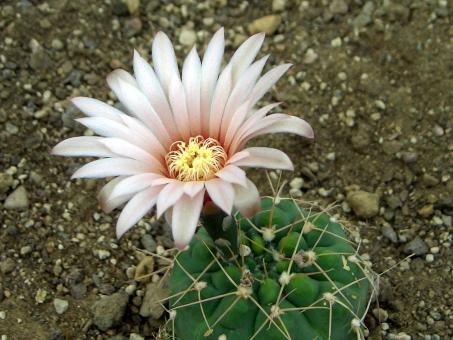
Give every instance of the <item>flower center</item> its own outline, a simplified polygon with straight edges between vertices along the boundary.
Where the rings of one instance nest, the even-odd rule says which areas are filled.
[[[201,136],[190,138],[188,143],[179,141],[172,144],[168,153],[165,158],[170,176],[181,181],[200,181],[212,179],[217,171],[223,168],[227,158],[226,152],[217,140],[210,138],[205,139]]]

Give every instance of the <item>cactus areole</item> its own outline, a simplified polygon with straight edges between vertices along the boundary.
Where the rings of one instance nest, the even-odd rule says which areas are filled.
[[[252,219],[244,218],[238,213],[230,218],[208,206],[204,211],[201,228],[187,250],[179,254],[175,262],[170,282],[171,295],[170,306],[174,320],[176,337],[183,340],[202,339],[297,339],[301,340],[322,339],[356,339],[363,336],[363,319],[368,305],[370,292],[370,272],[361,260],[343,227],[332,220],[327,213],[303,210],[293,199],[262,198],[261,209]]]

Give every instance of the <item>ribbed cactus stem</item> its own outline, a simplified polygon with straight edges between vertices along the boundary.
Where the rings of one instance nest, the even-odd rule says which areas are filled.
[[[227,215],[220,209],[211,202],[207,202],[204,207],[201,217],[201,223],[217,246],[221,248],[228,257],[236,255],[239,255],[239,238],[236,223],[234,223],[233,217]]]

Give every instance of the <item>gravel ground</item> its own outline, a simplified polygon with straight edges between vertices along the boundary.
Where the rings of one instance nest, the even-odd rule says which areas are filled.
[[[63,159],[49,156],[50,148],[65,137],[91,133],[72,121],[79,114],[67,99],[81,94],[114,102],[104,78],[112,69],[122,67],[130,71],[133,49],[149,54],[152,38],[158,30],[164,30],[176,44],[177,54],[182,58],[194,42],[202,49],[209,38],[221,25],[226,28],[228,55],[252,32],[267,31],[263,54],[272,53],[269,65],[291,61],[295,65],[264,101],[282,101],[285,112],[302,116],[314,126],[316,141],[307,145],[294,136],[274,136],[258,140],[257,144],[279,146],[296,162],[296,172],[286,175],[291,184],[286,192],[328,205],[336,201],[341,217],[360,227],[363,252],[368,254],[377,272],[393,268],[381,278],[381,295],[367,319],[371,339],[448,339],[453,337],[453,268],[451,248],[453,225],[453,12],[447,0],[364,1],[360,0],[305,1],[290,0],[254,1],[218,0],[214,1],[66,0],[9,0],[0,2],[0,224],[0,339],[150,339],[165,317],[163,309],[152,302],[169,293],[156,285],[160,275],[144,278],[139,277],[165,265],[164,261],[155,262],[136,248],[162,253],[173,246],[168,229],[150,216],[118,242],[114,235],[115,214],[104,215],[94,197],[103,181],[69,181],[70,174],[84,162],[80,159]],[[259,181],[266,177],[256,170],[250,175]],[[262,194],[269,190],[262,180]],[[414,257],[400,263],[408,254]]]

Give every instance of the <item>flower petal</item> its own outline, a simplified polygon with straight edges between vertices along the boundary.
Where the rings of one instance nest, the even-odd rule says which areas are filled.
[[[122,69],[117,69],[113,71],[107,76],[107,81],[108,85],[112,88],[112,86],[111,82],[113,81],[120,80],[127,83],[131,86],[138,88],[138,86],[137,82],[133,76],[128,72]]]
[[[241,74],[246,70],[253,61],[258,53],[263,43],[265,35],[264,33],[258,33],[248,38],[245,42],[244,41],[241,45],[236,51],[232,57],[230,63],[233,69],[233,81],[235,84]]]
[[[241,185],[245,187],[247,184],[246,179],[246,175],[245,171],[235,165],[231,164],[229,164],[215,174],[215,175],[223,180],[233,184],[237,184]]]
[[[179,77],[179,72],[175,54],[172,44],[170,40],[166,34],[162,32],[158,32],[155,37],[152,46],[152,58],[154,63],[155,69],[164,90],[167,94],[170,86],[170,83],[173,77]]]
[[[104,138],[98,142],[102,144],[118,156],[126,157],[134,159],[148,164],[156,169],[163,170],[163,165],[161,161],[146,151],[139,147],[121,139],[117,138]]]
[[[113,72],[108,76],[109,85],[115,93],[115,94],[121,102],[127,109],[131,113],[143,122],[153,133],[160,140],[168,142],[171,140],[169,133],[158,114],[157,114],[144,94],[137,88],[126,82],[120,78]]]
[[[173,237],[175,241],[175,245],[180,249],[182,249],[187,245],[188,245],[194,235],[199,219],[203,203],[203,200],[205,191],[203,190],[193,198],[191,198],[187,195],[183,195],[176,203],[173,207],[172,216],[172,227]]]
[[[232,79],[231,66],[226,66],[220,75],[213,96],[212,101],[212,105],[210,110],[210,114],[208,118],[209,128],[209,134],[212,138],[219,139],[218,134],[219,136],[222,119],[224,112],[225,106],[229,98],[232,87]]]
[[[186,102],[186,97],[183,85],[179,77],[174,77],[171,82],[169,89],[169,97],[170,103],[173,113],[177,127],[181,136],[184,140],[188,140],[191,135],[190,132],[190,122]]]
[[[296,134],[306,138],[313,139],[314,137],[314,133],[312,128],[309,123],[302,119],[297,117],[284,114],[275,114],[268,116],[263,119],[263,125],[257,124],[257,130],[248,138],[252,138],[262,134],[283,132]],[[268,122],[271,124],[266,124]]]
[[[61,142],[54,147],[51,152],[54,155],[65,156],[102,157],[111,157],[115,155],[115,154],[101,143],[100,144],[101,137],[87,136],[83,136],[79,137],[75,137],[69,138]]]
[[[241,125],[244,121],[246,119],[247,113],[249,109],[249,102],[247,101],[240,106],[232,116],[223,142],[225,149],[229,149],[228,148],[234,137],[239,131],[238,131]]]
[[[188,195],[193,198],[197,193],[204,188],[204,182],[196,181],[192,181],[190,182],[186,182],[184,186],[184,193]]]
[[[135,195],[126,205],[123,209],[119,217],[116,228],[116,234],[118,239],[134,225],[155,205],[158,194],[162,187],[151,187],[144,190]]]
[[[161,175],[153,173],[143,173],[141,174],[133,175],[126,178],[117,184],[111,191],[109,195],[109,200],[114,199],[121,196],[134,194],[148,187],[152,186],[152,181],[156,179],[161,177]]]
[[[149,165],[139,161],[127,158],[106,158],[93,161],[85,165],[80,168],[73,174],[71,178],[98,178],[114,176],[124,176],[137,174],[147,172],[152,172],[153,168]]]
[[[110,137],[115,137],[123,139],[133,143],[137,140],[135,139],[133,133],[129,128],[122,124],[103,117],[91,117],[87,118],[79,118],[75,120],[93,131],[97,134],[101,136]]]
[[[283,152],[277,149],[264,147],[251,147],[243,150],[249,153],[249,156],[242,159],[233,163],[233,164],[237,166],[248,167],[254,167],[274,169],[290,170],[294,170],[294,166],[288,156]]]
[[[206,182],[205,185],[207,191],[210,197],[215,204],[227,214],[231,214],[232,206],[233,208],[234,194],[235,196],[233,186],[229,183],[219,178],[220,179],[213,179]]]
[[[284,114],[273,114],[265,117],[252,126],[239,137],[230,148],[229,152],[234,152],[251,139],[262,134],[272,133],[287,132],[296,134],[306,138],[312,139],[314,136],[313,130],[309,124],[304,120],[297,117]]]
[[[208,133],[209,125],[209,118],[212,112],[211,108],[212,106],[213,96],[218,78],[224,50],[224,29],[220,28],[214,35],[207,47],[203,57],[201,73],[201,90],[200,101],[202,132],[204,133]]]
[[[233,116],[237,109],[242,105],[249,95],[253,88],[268,58],[267,55],[256,62],[248,68],[246,72],[242,75],[240,77],[233,89],[226,105],[222,119],[221,125],[221,129],[220,142],[223,142],[223,138],[224,139]]]
[[[192,136],[198,136],[201,132],[201,125],[200,102],[200,92],[201,70],[201,61],[194,46],[184,62],[182,73],[182,79],[187,101],[187,108],[189,116],[190,128]]]
[[[113,199],[110,198],[110,196],[117,185],[128,177],[117,177],[108,182],[100,191],[97,197],[100,205],[102,209],[105,213],[109,213],[130,199],[134,194],[119,196]]]
[[[165,186],[160,193],[157,202],[157,217],[160,218],[165,211],[171,206],[175,204],[176,201],[180,199],[184,192],[184,183],[179,181],[173,181]]]
[[[239,210],[242,215],[246,217],[251,217],[256,214],[259,210],[260,206],[260,198],[259,193],[254,183],[247,179],[247,183],[246,187],[238,185],[233,185],[235,192],[234,205],[237,210]]]
[[[172,139],[176,139],[180,137],[176,130],[172,112],[165,93],[153,69],[146,60],[141,57],[137,51],[134,51],[134,61],[133,59],[134,73],[141,90],[147,98],[155,111],[159,116],[171,135]]]
[[[280,65],[272,69],[265,74],[258,80],[251,93],[249,98],[250,102],[250,107],[253,107],[262,97],[281,77],[293,64],[283,64],[285,65]]]
[[[121,122],[119,115],[123,113],[119,110],[99,100],[91,98],[85,97],[76,97],[71,99],[72,103],[87,116],[102,117],[118,122]]]

